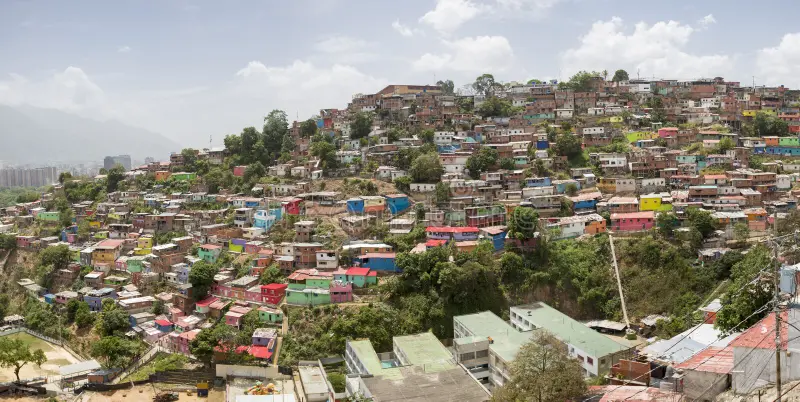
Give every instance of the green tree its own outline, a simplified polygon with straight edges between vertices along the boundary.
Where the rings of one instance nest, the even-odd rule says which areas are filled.
[[[223,323],[220,323],[212,327],[201,330],[190,344],[190,350],[193,356],[209,365],[213,357],[215,348],[221,345],[230,347],[235,339],[237,331],[234,328]]]
[[[141,345],[137,342],[133,341],[129,341],[123,338],[116,336],[104,336],[98,341],[92,343],[91,354],[105,363],[105,367],[110,368],[120,368],[125,366],[130,360],[141,352]]]
[[[424,129],[420,134],[420,139],[422,140],[424,144],[433,144],[434,140],[435,133],[433,130],[429,129]]]
[[[570,159],[574,158],[582,154],[581,139],[570,132],[559,134],[554,145],[553,150],[557,155],[565,156]]]
[[[409,169],[409,173],[413,180],[418,183],[434,183],[439,182],[444,171],[437,153],[427,153],[416,158]]]
[[[365,112],[358,112],[350,125],[350,139],[358,139],[362,138],[367,137],[372,130],[373,118],[372,114]]]
[[[277,264],[272,264],[262,272],[259,280],[260,284],[264,285],[274,283],[285,283],[286,279],[280,270]]]
[[[594,78],[602,74],[598,72],[588,72],[583,70],[570,77],[568,81],[559,83],[559,89],[570,89],[576,92],[591,92],[595,90],[594,85]]]
[[[279,157],[285,137],[289,135],[289,125],[287,116],[285,112],[280,110],[272,110],[264,119],[264,123],[261,138],[256,140],[256,144],[261,146],[254,146],[252,155],[253,159],[246,164],[250,164],[256,160],[260,160],[262,164],[266,166],[273,164]]]
[[[616,70],[612,78],[613,83],[614,82],[629,81],[629,77],[628,73],[624,70],[623,69],[620,69]]]
[[[336,153],[336,148],[330,143],[326,141],[318,141],[312,143],[310,149],[311,155],[320,159],[321,165],[324,169],[335,169],[338,165],[338,161]]]
[[[570,196],[575,196],[578,192],[578,188],[576,184],[574,183],[568,183],[565,187],[565,193]]]
[[[442,204],[448,202],[450,199],[450,187],[446,183],[440,182],[435,185],[434,199],[437,204]]]
[[[198,152],[191,148],[184,148],[181,152],[183,159],[183,170],[190,172],[194,172],[197,170],[197,166],[196,166],[198,158],[197,159]]]
[[[119,187],[119,183],[125,178],[125,168],[118,164],[110,169],[107,174],[106,191],[109,193],[117,191]]]
[[[724,137],[726,138],[721,139],[718,144],[717,146],[717,150],[720,154],[724,154],[727,151],[732,149],[736,146],[735,145],[734,141],[730,138],[728,137]]]
[[[455,85],[452,80],[439,80],[435,85],[440,86],[444,95],[454,95],[455,93]]]
[[[396,189],[404,193],[409,193],[410,191],[410,185],[412,182],[411,177],[407,176],[403,176],[396,178],[393,183],[394,183]]]
[[[309,138],[314,136],[317,132],[318,128],[316,121],[313,119],[308,119],[300,124],[300,135],[305,138]]]
[[[501,169],[510,170],[514,170],[516,167],[514,160],[511,158],[504,158],[500,159],[499,164]]]
[[[121,336],[130,328],[129,315],[128,313],[117,306],[113,299],[103,299],[103,307],[101,311],[98,315],[96,326],[98,332],[103,336]]]
[[[65,182],[71,180],[73,176],[72,175],[70,172],[61,172],[59,175],[58,179],[59,183],[63,185],[64,183]]]
[[[771,268],[775,263],[771,257],[770,251],[766,246],[759,244],[750,249],[744,258],[731,268],[731,277],[732,281],[727,291],[721,299],[722,308],[718,311],[715,326],[722,331],[726,333],[733,331],[741,321],[741,328],[747,328],[753,325],[767,314],[767,309],[757,314],[753,314],[773,298],[773,289],[771,284],[756,280],[762,270]]]
[[[715,224],[710,212],[708,211],[697,208],[688,208],[686,212],[688,225],[696,229],[700,233],[703,238],[706,238],[716,230]]]
[[[217,269],[212,265],[204,261],[199,261],[193,265],[188,277],[188,281],[192,286],[193,294],[196,300],[201,300],[207,295],[214,280],[214,277],[217,273]]]
[[[255,162],[247,167],[244,172],[243,176],[243,180],[248,183],[252,183],[262,177],[266,175],[266,169],[261,162]]]
[[[510,100],[492,96],[486,99],[475,111],[475,113],[482,117],[510,117],[517,113],[520,109],[513,106]]]
[[[472,87],[475,93],[483,95],[488,98],[492,96],[497,86],[495,79],[492,74],[487,73],[480,76],[473,82]]]
[[[745,243],[749,239],[750,235],[750,231],[749,226],[745,223],[741,223],[734,224],[733,230],[734,238],[739,242]]]
[[[587,387],[583,377],[583,371],[578,360],[572,358],[568,355],[565,344],[546,331],[537,331],[529,342],[521,347],[510,367],[510,380],[493,393],[492,401],[512,402],[521,401],[544,402],[556,402],[577,399],[585,394]]]
[[[21,339],[5,336],[7,337],[0,337],[0,366],[8,368],[13,368],[17,381],[20,382],[19,372],[26,364],[31,363],[41,366],[47,359],[44,352],[40,349],[32,350],[28,344]]]
[[[677,217],[674,213],[668,212],[670,213],[659,213],[656,218],[656,222],[657,230],[660,235],[665,238],[671,238],[678,223]]]
[[[516,207],[510,215],[508,227],[508,236],[520,240],[527,240],[535,237],[535,233],[537,232],[539,223],[539,217],[538,212],[532,208],[522,207]]]
[[[469,176],[474,179],[480,178],[480,173],[487,171],[498,163],[499,157],[497,150],[489,147],[481,147],[478,151],[473,153],[467,160],[465,165],[469,172]]]
[[[67,245],[61,244],[62,245],[47,247],[39,254],[40,264],[46,266],[52,266],[52,270],[66,269],[71,260],[69,248]]]
[[[89,305],[85,302],[81,302],[83,303],[79,304],[75,314],[75,319],[74,321],[79,328],[87,328],[92,326],[95,322],[95,315],[92,314]]]

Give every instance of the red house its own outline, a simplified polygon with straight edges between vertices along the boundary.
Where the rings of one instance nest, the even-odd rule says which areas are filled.
[[[615,213],[611,215],[611,229],[615,231],[639,231],[651,229],[654,225],[655,213],[652,211],[641,211],[643,212],[621,213]]]
[[[235,166],[233,169],[233,175],[237,177],[243,177],[247,166]]]
[[[300,215],[302,210],[303,200],[299,198],[294,198],[290,200],[283,202],[282,205],[285,212],[290,215]]]
[[[261,293],[263,302],[267,304],[277,306],[281,301],[284,297],[288,284],[281,284],[274,283],[270,284],[261,286]]]

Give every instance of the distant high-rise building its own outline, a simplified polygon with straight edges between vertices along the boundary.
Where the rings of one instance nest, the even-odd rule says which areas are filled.
[[[58,181],[58,170],[54,167],[42,167],[38,168],[8,168],[0,169],[0,188],[13,187],[39,187],[53,184]]]
[[[148,165],[156,161],[155,160],[153,157],[146,157],[144,160],[145,164]]]
[[[104,168],[107,170],[112,168],[118,164],[122,165],[126,171],[131,169],[132,164],[130,155],[120,155],[116,156],[106,156],[104,159]]]

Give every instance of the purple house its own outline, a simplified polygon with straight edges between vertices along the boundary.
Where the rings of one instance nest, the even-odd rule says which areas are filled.
[[[112,288],[101,288],[90,292],[84,296],[84,300],[89,306],[91,311],[98,311],[102,310],[102,300],[108,298],[117,299],[116,291]]]
[[[352,283],[345,283],[335,280],[330,282],[329,289],[330,298],[332,303],[340,303],[349,302],[353,301]]]
[[[257,346],[272,346],[273,342],[277,337],[277,333],[276,329],[272,328],[259,328],[254,331],[252,338],[252,345]]]

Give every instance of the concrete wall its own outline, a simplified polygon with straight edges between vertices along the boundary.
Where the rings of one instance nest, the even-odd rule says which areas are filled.
[[[721,374],[708,372],[690,370],[685,373],[683,380],[683,391],[685,396],[691,400],[708,401],[714,400],[717,395],[727,390],[730,384],[730,379],[728,374]]]
[[[216,376],[225,378],[225,377],[230,376],[252,378],[273,379],[282,378],[286,377],[278,373],[278,367],[273,365],[268,367],[234,365],[218,364],[216,366]]]

